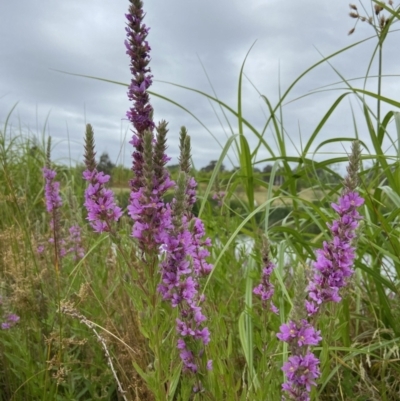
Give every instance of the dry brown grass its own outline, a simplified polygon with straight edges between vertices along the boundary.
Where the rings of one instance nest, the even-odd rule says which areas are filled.
[[[31,254],[36,247],[34,237],[30,238],[30,243],[26,241],[22,230],[17,227],[10,227],[0,233],[0,278],[2,283],[1,287],[3,294],[7,296],[8,301],[12,306],[15,313],[19,315],[24,314],[34,314],[42,318],[46,315],[47,307],[42,286],[51,279],[51,273],[45,264],[35,265],[35,256]]]
[[[90,284],[86,284],[80,294],[75,294],[74,301],[75,306],[93,305],[97,304],[103,311],[104,320],[96,323],[105,329],[100,332],[113,355],[113,362],[126,397],[129,401],[154,401],[154,397],[143,380],[134,368],[132,361],[138,364],[144,372],[152,361],[152,356],[145,338],[140,331],[140,319],[131,299],[125,290],[121,288],[124,283],[115,283],[115,277],[121,277],[121,270],[115,255],[115,251],[111,248],[106,261],[109,272],[107,282],[102,288],[100,294],[93,289]]]

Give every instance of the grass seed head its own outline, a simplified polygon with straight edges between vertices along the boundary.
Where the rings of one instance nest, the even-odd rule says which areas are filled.
[[[377,4],[374,5],[375,15],[379,16],[377,15],[379,15],[381,11],[383,11],[384,8],[381,6]]]

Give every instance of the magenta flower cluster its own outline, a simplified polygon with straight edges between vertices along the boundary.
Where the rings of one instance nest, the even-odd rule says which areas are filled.
[[[133,1],[129,13],[125,15],[128,21],[126,29],[127,39],[125,42],[126,52],[129,56],[131,60],[131,68],[132,78],[128,90],[128,98],[135,103],[127,113],[127,117],[133,124],[137,132],[141,133],[148,129],[153,130],[155,126],[152,119],[153,109],[149,101],[149,97],[147,91],[152,83],[152,79],[151,70],[148,66],[150,59],[149,53],[151,49],[146,39],[150,29],[143,23],[144,13],[142,7],[141,1]]]
[[[287,324],[283,324],[280,328],[280,333],[277,334],[277,336],[280,340],[285,342],[296,347],[301,347],[311,345],[318,345],[322,338],[320,335],[320,331],[316,331],[314,327],[306,320],[302,319],[299,324],[291,321]]]
[[[57,241],[57,248],[59,246],[60,238],[58,238],[59,230],[59,226],[58,222],[59,216],[58,212],[62,205],[62,200],[60,194],[60,182],[55,180],[57,174],[56,171],[51,169],[47,166],[42,168],[43,174],[43,178],[45,179],[44,192],[44,196],[46,204],[46,210],[51,214],[50,225],[52,236],[48,241],[49,243],[53,243]],[[41,253],[45,250],[45,246],[42,244],[37,247],[37,252]],[[58,248],[58,254],[61,258],[63,256],[63,252]]]
[[[171,180],[167,171],[163,166],[171,159],[164,154],[156,154],[157,142],[153,137],[151,145],[151,158],[157,173],[149,168],[149,160],[144,161],[144,137],[146,132],[154,133],[155,125],[152,118],[153,111],[147,91],[152,83],[151,69],[148,65],[150,61],[149,53],[151,49],[146,39],[149,29],[143,22],[144,14],[141,0],[131,0],[130,12],[126,14],[127,22],[126,32],[127,36],[125,44],[131,63],[130,67],[132,75],[131,83],[128,89],[128,99],[134,102],[127,114],[128,119],[133,123],[134,133],[131,142],[135,149],[132,155],[134,177],[130,183],[131,188],[130,201],[127,212],[134,221],[132,236],[138,239],[141,249],[149,251],[159,246],[163,241],[164,231],[171,227],[171,213],[169,208],[162,199],[167,190],[176,184]],[[166,130],[166,125],[162,128]]]
[[[294,355],[289,357],[288,361],[284,364],[282,369],[287,377],[287,381],[282,386],[282,390],[285,391],[289,399],[300,401],[310,401],[310,391],[316,384],[315,380],[320,376],[319,365],[319,360],[313,353],[308,350],[304,355]]]
[[[9,309],[4,305],[7,304],[7,299],[4,299],[0,294],[0,306],[1,320],[3,320],[1,324],[1,329],[5,330],[9,329],[13,327],[17,324],[20,319],[21,318],[17,315],[13,313],[8,313],[4,314],[4,309]]]
[[[58,209],[62,206],[62,200],[60,194],[60,184],[57,180],[55,182],[56,172],[47,167],[42,168],[43,174],[45,181],[45,193],[46,207],[48,212],[51,213]]]
[[[70,227],[69,232],[69,237],[63,238],[61,232],[59,210],[62,206],[62,200],[60,194],[60,181],[55,181],[56,171],[51,169],[46,166],[42,169],[45,180],[45,199],[47,211],[51,214],[50,227],[53,235],[48,239],[48,243],[57,245],[58,255],[61,258],[65,257],[68,253],[74,253],[74,260],[78,260],[84,257],[84,248],[82,247],[82,243],[80,231],[80,227],[75,225]],[[44,244],[40,244],[37,248],[37,252],[42,255],[46,248]]]
[[[186,178],[181,184],[185,186],[184,195],[169,204],[164,203],[163,197],[167,190],[175,186],[164,166],[170,159],[165,153],[165,136],[167,131],[165,121],[156,127],[152,119],[153,109],[149,101],[148,90],[152,83],[152,76],[148,65],[150,60],[149,53],[150,47],[146,39],[149,30],[143,22],[144,15],[141,0],[130,0],[131,4],[127,16],[127,39],[125,43],[131,62],[132,79],[128,91],[128,98],[135,103],[126,114],[134,127],[134,134],[130,143],[134,146],[132,170],[135,176],[130,182],[131,190],[128,213],[134,221],[132,236],[138,240],[139,246],[143,253],[143,261],[149,260],[160,252],[164,254],[164,258],[160,264],[161,282],[157,287],[164,300],[170,301],[172,306],[179,309],[179,317],[176,321],[176,328],[180,338],[177,344],[185,370],[196,373],[198,369],[197,359],[205,350],[194,353],[193,343],[199,342],[205,346],[210,342],[210,334],[208,328],[203,325],[206,320],[200,305],[204,300],[204,296],[200,296],[198,279],[211,271],[212,266],[206,262],[209,252],[206,247],[210,246],[210,239],[203,239],[205,232],[203,223],[188,212],[196,200],[196,181],[192,178],[188,178],[186,167],[182,169]],[[211,369],[212,362],[208,361],[207,368]],[[157,138],[153,133],[157,129]],[[191,158],[188,154],[184,157]]]
[[[162,198],[165,193],[170,187],[174,186],[174,182],[167,176],[164,182],[159,183],[155,178],[153,181],[153,186],[149,197],[145,187],[141,187],[137,191],[133,190],[130,195],[130,203],[127,208],[129,216],[134,220],[132,231],[132,236],[138,239],[141,248],[149,250],[157,248],[163,243],[166,235],[166,231],[172,227],[171,212],[169,205],[166,205]]]
[[[129,56],[131,61],[130,67],[132,76],[131,82],[128,89],[128,99],[134,103],[127,113],[128,118],[132,123],[135,130],[133,137],[130,143],[134,146],[135,150],[132,155],[133,159],[133,171],[135,176],[131,183],[132,190],[138,191],[143,185],[143,138],[145,131],[153,131],[155,127],[152,117],[153,112],[153,108],[150,103],[147,91],[152,83],[152,79],[151,70],[148,66],[150,59],[149,53],[151,49],[146,39],[149,29],[143,22],[144,14],[141,0],[131,0],[131,5],[129,9],[129,13],[125,15],[127,19],[127,25],[126,29],[127,39],[125,42],[126,52]]]
[[[353,266],[355,255],[355,250],[353,243],[361,216],[357,210],[364,202],[357,192],[345,187],[344,194],[340,197],[337,204],[332,203],[332,207],[340,217],[328,226],[333,238],[330,242],[323,242],[323,248],[316,251],[317,259],[314,263],[314,273],[307,287],[308,296],[305,302],[305,309],[308,316],[314,316],[319,312],[322,304],[330,301],[337,302],[341,300],[339,290],[346,285],[349,278],[353,273]],[[281,386],[288,399],[294,400],[309,401],[311,388],[316,385],[315,381],[320,375],[318,358],[310,350],[310,346],[317,346],[321,339],[320,332],[315,330],[313,326],[304,318],[299,322],[290,322],[281,326],[277,336],[280,340],[288,343],[292,354],[282,368],[285,373],[287,381]]]
[[[222,207],[224,198],[226,195],[227,194],[223,191],[219,191],[215,193],[214,193],[212,197],[212,199],[217,201],[218,205],[218,206]]]
[[[310,351],[309,346],[317,346],[321,340],[320,331],[316,331],[313,326],[303,319],[298,323],[290,322],[281,326],[280,331],[277,336],[280,340],[289,344],[292,354],[282,368],[288,380],[282,385],[282,389],[286,392],[290,399],[308,401],[310,398],[309,394],[312,387],[316,385],[315,380],[320,376],[319,365],[319,359]]]
[[[192,237],[192,250],[189,254],[192,260],[193,266],[193,271],[196,277],[208,276],[213,268],[211,264],[207,263],[206,258],[210,256],[210,253],[207,248],[211,247],[211,239],[209,238],[203,239],[205,235],[205,230],[204,225],[201,219],[197,218],[193,218],[192,221],[193,225],[191,233]]]
[[[87,218],[95,232],[107,232],[111,231],[113,222],[118,221],[122,214],[121,208],[117,206],[114,200],[114,195],[112,191],[105,188],[104,184],[108,182],[110,178],[110,176],[98,171],[95,168],[93,171],[85,170],[83,174],[84,179],[90,183],[85,191],[85,201],[84,205],[89,213]]]
[[[74,225],[69,228],[69,237],[68,239],[69,247],[67,251],[68,253],[73,254],[73,259],[75,260],[79,260],[83,258],[85,253],[82,244],[81,232],[81,228],[77,225]]]
[[[280,333],[277,334],[278,339],[289,344],[289,348],[292,354],[282,368],[287,380],[282,386],[282,390],[285,392],[289,399],[300,401],[309,401],[311,388],[316,385],[316,380],[320,375],[319,364],[319,360],[310,350],[310,346],[314,346],[318,345],[322,338],[319,331],[317,331],[307,320],[303,319],[299,322],[290,321],[288,324],[283,324],[280,328]]]
[[[205,351],[201,350],[197,355],[193,351],[192,342],[200,341],[205,346],[210,342],[210,334],[208,328],[203,325],[206,320],[200,305],[205,299],[204,295],[200,297],[198,278],[209,274],[213,267],[204,260],[210,255],[207,247],[211,245],[210,239],[202,240],[205,234],[204,225],[200,219],[195,218],[192,233],[189,229],[187,216],[183,216],[182,225],[179,229],[172,230],[165,238],[165,242],[162,247],[166,256],[160,266],[161,270],[162,280],[158,288],[164,300],[170,301],[172,306],[179,308],[180,316],[176,321],[176,328],[180,337],[177,345],[185,369],[195,373],[199,370],[195,359]],[[207,368],[212,369],[212,361],[208,361]]]
[[[357,210],[364,202],[357,192],[348,192],[339,198],[338,204],[331,204],[332,208],[338,213],[339,218],[330,225],[328,225],[333,237],[331,241],[323,243],[323,248],[317,251],[317,259],[314,265],[314,274],[308,285],[308,298],[305,303],[305,306],[309,316],[316,314],[323,303],[331,301],[338,302],[342,299],[339,294],[339,290],[346,285],[348,279],[353,273],[353,264],[355,256],[355,249],[352,242],[356,235],[356,231],[361,217]]]
[[[4,330],[6,330],[11,328],[15,326],[20,319],[20,317],[15,314],[9,314],[5,317],[5,321],[2,323],[1,324],[1,328]]]
[[[64,257],[68,254],[73,254],[73,260],[79,260],[83,258],[85,253],[84,249],[82,245],[81,230],[79,226],[75,225],[70,227],[69,231],[69,235],[66,239],[60,238],[58,242],[59,252],[60,259]],[[42,254],[46,249],[45,245],[42,244],[37,247],[37,253]],[[54,238],[52,237],[48,239],[48,243],[54,244]],[[54,227],[52,223],[51,224],[52,231]]]
[[[275,264],[268,259],[267,258],[265,267],[263,269],[262,275],[261,282],[258,286],[253,289],[253,293],[261,298],[263,306],[265,309],[269,304],[269,308],[273,313],[278,314],[279,312],[278,308],[274,304],[271,299],[274,293],[274,285],[270,281],[270,277],[272,273],[275,268]]]

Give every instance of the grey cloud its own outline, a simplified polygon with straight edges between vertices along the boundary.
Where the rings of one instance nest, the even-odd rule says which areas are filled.
[[[339,2],[307,0],[300,1],[254,0],[205,0],[196,2],[183,0],[145,0],[146,24],[152,28],[148,37],[152,50],[152,70],[155,81],[152,90],[181,104],[197,116],[224,145],[230,130],[218,106],[214,105],[218,118],[207,100],[199,95],[158,81],[168,81],[194,88],[213,94],[198,58],[201,58],[220,100],[236,109],[238,76],[242,62],[252,43],[258,39],[246,62],[245,73],[258,90],[276,104],[279,90],[278,75],[280,69],[282,92],[302,71],[322,58],[314,46],[327,55],[373,33],[368,25],[359,25],[353,38],[346,35],[354,22],[347,16],[347,5]],[[129,166],[131,132],[124,115],[129,106],[125,87],[94,80],[61,74],[52,70],[56,69],[100,77],[126,83],[130,80],[129,61],[124,48],[124,14],[128,8],[128,1],[71,0],[67,2],[19,0],[0,4],[0,53],[2,60],[0,67],[0,118],[3,122],[14,102],[20,101],[13,123],[15,127],[19,115],[25,127],[36,127],[37,118],[43,126],[46,114],[51,110],[49,121],[50,133],[56,137],[54,158],[66,158],[69,154],[65,145],[68,129],[74,161],[82,156],[81,144],[85,121],[93,124],[99,153],[107,150],[114,161],[122,153],[121,159]],[[318,67],[297,84],[284,103],[285,129],[293,143],[287,138],[288,148],[293,154],[311,134],[324,114],[339,95],[339,91],[324,92],[288,103],[312,90],[340,80],[333,70],[326,64]],[[198,168],[219,157],[220,149],[210,134],[191,116],[179,108],[152,96],[156,121],[164,119],[170,122],[169,151],[175,162],[178,154],[178,134],[181,125],[186,125],[192,137],[195,163]],[[373,40],[333,59],[332,63],[346,78],[363,76],[374,44]],[[268,109],[259,94],[245,78],[243,82],[243,108],[245,117],[260,131],[268,116]],[[353,135],[349,102],[345,100],[321,134],[320,140],[340,135]],[[389,38],[385,69],[386,73],[396,74],[400,65],[393,50],[398,42],[398,33]],[[398,80],[389,79],[383,83],[387,96],[396,97],[399,87]],[[362,123],[357,102],[353,96],[351,102],[357,112],[357,121]],[[233,132],[237,132],[237,121],[228,113]],[[254,137],[246,130],[251,146],[256,144]],[[265,135],[273,143],[269,129]],[[372,80],[368,87],[373,88],[376,82]],[[268,157],[263,150],[259,158]],[[36,116],[36,104],[40,112]],[[339,144],[335,150],[342,151]]]

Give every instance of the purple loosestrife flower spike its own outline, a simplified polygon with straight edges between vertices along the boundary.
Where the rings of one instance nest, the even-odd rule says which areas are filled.
[[[111,231],[112,225],[114,221],[118,221],[122,214],[121,209],[115,204],[113,192],[103,186],[109,181],[110,176],[97,171],[96,167],[94,147],[94,134],[91,125],[87,124],[86,128],[85,143],[85,163],[87,168],[83,173],[83,178],[90,183],[85,192],[85,201],[84,205],[88,212],[88,219],[95,232],[106,232]]]
[[[332,203],[331,206],[339,216],[332,224],[327,224],[332,236],[331,241],[323,243],[323,248],[316,251],[317,259],[314,265],[314,274],[308,285],[308,298],[305,302],[306,310],[310,316],[315,315],[323,303],[332,301],[337,303],[342,299],[338,291],[345,286],[353,273],[353,265],[355,257],[355,248],[353,245],[361,216],[356,209],[364,204],[364,199],[355,191],[358,181],[357,173],[361,154],[359,142],[353,142],[352,151],[347,169],[348,174],[343,182],[344,186],[342,195],[339,199],[337,204]]]
[[[139,0],[130,0],[130,5],[128,14],[126,14],[127,22],[126,32],[127,34],[127,40],[125,41],[126,51],[132,61],[130,67],[132,75],[131,83],[128,90],[128,98],[135,103],[127,113],[127,117],[133,124],[135,131],[131,143],[135,148],[133,155],[133,165],[132,169],[135,173],[135,177],[131,182],[132,190],[138,191],[143,185],[142,178],[143,156],[143,139],[145,131],[152,131],[155,127],[152,117],[153,113],[153,109],[149,101],[149,96],[147,92],[152,83],[152,77],[150,67],[148,67],[150,60],[149,53],[151,49],[146,39],[149,30],[143,22],[144,17],[143,6],[143,2]]]
[[[151,70],[148,66],[150,59],[149,53],[151,49],[146,39],[150,28],[147,28],[143,21],[145,15],[143,11],[143,2],[140,0],[130,0],[131,5],[129,8],[129,13],[125,15],[128,21],[126,30],[127,34],[127,40],[125,41],[126,53],[131,57],[131,67],[132,79],[128,91],[129,100],[134,101],[134,105],[127,114],[128,117],[133,124],[137,132],[140,134],[147,130],[153,131],[154,126],[152,119],[153,109],[149,102],[149,97],[147,91],[152,83],[152,79]]]
[[[51,170],[51,137],[49,137],[47,145],[46,160],[46,166],[42,169],[45,180],[45,192],[46,208],[49,213],[55,214],[57,210],[62,206],[62,200],[60,196],[60,183],[57,181],[55,181],[56,174],[55,170]]]
[[[274,293],[274,286],[270,281],[270,277],[272,273],[275,268],[275,266],[270,259],[269,254],[269,245],[268,241],[264,236],[263,241],[263,267],[261,283],[253,289],[253,293],[261,298],[264,309],[269,303],[269,308],[273,313],[278,314],[279,312],[278,308],[276,307],[270,299],[271,299]]]
[[[357,209],[365,202],[356,191],[358,180],[357,174],[359,166],[361,151],[357,140],[353,145],[342,194],[337,204],[331,204],[332,208],[336,211],[339,217],[328,227],[333,237],[331,241],[323,243],[323,248],[317,251],[317,259],[314,263],[314,273],[307,287],[308,296],[305,302],[305,308],[308,316],[314,316],[319,312],[322,304],[329,301],[340,302],[339,290],[346,285],[349,278],[353,272],[353,264],[355,256],[355,249],[353,245],[360,216]],[[310,392],[312,387],[316,385],[315,381],[319,376],[319,361],[310,350],[311,346],[318,345],[321,339],[320,333],[304,318],[299,321],[290,321],[280,327],[280,333],[276,334],[280,340],[288,343],[292,354],[282,368],[285,373],[287,379],[282,388],[285,394],[283,399],[301,400],[310,401]],[[295,313],[300,316],[298,301],[296,302]]]
[[[318,345],[322,338],[319,331],[316,331],[312,325],[307,320],[303,319],[299,322],[289,321],[289,323],[281,326],[280,331],[277,335],[278,339],[289,344],[289,348],[292,355],[289,357],[287,362],[283,365],[282,370],[285,374],[286,380],[281,387],[284,392],[283,400],[310,400],[310,391],[316,384],[315,380],[320,376],[319,364],[319,360],[310,350],[310,346],[314,346]]]
[[[287,399],[300,400],[309,400],[310,396],[311,386],[316,385],[315,380],[320,376],[318,358],[310,351],[310,347],[318,345],[322,339],[320,332],[313,327],[305,318],[306,314],[304,307],[305,282],[304,277],[304,271],[299,267],[295,277],[296,288],[295,292],[293,309],[290,314],[291,317],[288,323],[280,326],[280,331],[277,335],[278,339],[289,344],[288,345],[291,355],[282,368],[286,376],[286,380],[281,387],[285,394],[283,400]]]
[[[152,83],[152,76],[148,65],[150,61],[149,51],[150,47],[146,39],[149,30],[143,22],[144,15],[142,0],[130,0],[129,11],[126,15],[127,21],[127,39],[125,43],[127,52],[130,57],[132,78],[128,91],[128,97],[134,104],[127,113],[128,118],[134,126],[134,134],[131,143],[135,149],[132,155],[133,159],[132,169],[135,176],[130,182],[131,189],[130,202],[127,210],[134,221],[132,236],[138,239],[140,248],[145,252],[151,252],[161,244],[165,229],[170,225],[170,208],[164,204],[162,198],[166,191],[174,185],[164,165],[170,160],[165,154],[166,146],[167,122],[162,121],[157,128],[157,137],[154,141],[153,133],[155,126],[152,118],[153,109],[149,101],[148,89]]]
[[[140,248],[145,252],[152,253],[156,249],[158,254],[159,246],[164,243],[164,238],[167,230],[171,228],[171,211],[170,206],[165,204],[163,197],[167,190],[176,184],[170,180],[169,174],[165,167],[166,162],[169,160],[165,154],[165,139],[167,132],[167,123],[162,121],[157,128],[157,140],[154,144],[153,134],[147,130],[143,138],[143,171],[142,182],[144,186],[137,191],[133,189],[130,195],[130,204],[128,207],[128,213],[134,221],[132,236],[138,239]]]
[[[206,320],[199,305],[205,298],[199,295],[199,288],[198,277],[209,273],[212,267],[204,261],[209,254],[205,247],[209,245],[209,240],[203,241],[204,228],[200,219],[192,219],[191,209],[195,199],[193,180],[186,173],[190,168],[190,139],[186,134],[186,130],[181,130],[181,152],[180,165],[181,169],[175,194],[175,198],[172,205],[173,223],[172,228],[165,237],[165,242],[163,246],[166,256],[161,265],[162,283],[157,288],[165,300],[170,300],[172,307],[178,307],[180,315],[176,322],[176,328],[180,337],[177,344],[185,369],[197,374],[198,368],[197,362],[204,350],[193,351],[194,342],[199,342],[204,346],[210,342],[210,334],[208,328],[203,325]],[[207,361],[207,369],[212,369],[212,361]]]
[[[62,241],[60,233],[60,209],[62,205],[62,200],[60,194],[60,182],[55,181],[56,171],[51,169],[51,137],[49,137],[47,146],[46,161],[46,166],[42,169],[45,180],[45,198],[47,211],[51,214],[50,227],[52,231],[52,236],[48,241],[54,244],[55,254],[55,267],[58,272],[59,266],[59,259],[64,256],[64,249],[60,247],[63,241]]]
[[[306,320],[302,319],[299,324],[292,321],[288,321],[290,323],[281,325],[280,329],[280,333],[277,334],[278,339],[291,345],[292,345],[292,348],[296,348],[311,345],[318,345],[322,338],[320,335],[320,331],[316,331],[312,325]]]
[[[56,173],[55,171],[47,167],[42,168],[43,174],[45,181],[45,192],[46,208],[49,213],[52,213],[58,209],[62,206],[62,200],[60,196],[60,183],[57,181],[55,181]]]
[[[75,260],[79,260],[83,258],[84,256],[84,248],[82,247],[81,230],[79,226],[75,225],[70,227],[69,232],[69,241],[70,247],[67,252],[74,254],[73,259]]]
[[[315,380],[320,376],[319,364],[319,360],[312,352],[308,351],[303,355],[297,355],[289,357],[288,361],[284,364],[282,368],[288,380],[282,385],[282,388],[285,392],[288,398],[283,398],[286,399],[301,401],[310,401],[310,391],[316,384]]]
[[[196,191],[197,183],[194,178],[190,176],[191,166],[191,149],[190,138],[185,127],[181,127],[180,138],[180,170],[185,173],[186,184],[184,196],[186,200],[183,202],[184,208],[183,212],[189,223],[189,230],[192,236],[192,243],[193,247],[190,254],[193,265],[193,272],[198,277],[209,275],[213,267],[212,265],[207,263],[206,259],[210,254],[207,248],[211,246],[211,240],[208,238],[204,239],[205,233],[205,229],[202,220],[194,216],[192,212],[193,206],[196,201]]]
[[[223,205],[224,197],[226,196],[226,192],[222,191],[218,191],[213,194],[212,199],[217,201],[219,207],[222,207]]]

